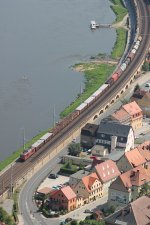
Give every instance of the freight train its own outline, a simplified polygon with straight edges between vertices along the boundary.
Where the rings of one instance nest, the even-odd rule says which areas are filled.
[[[37,151],[46,143],[50,141],[53,137],[68,125],[84,111],[91,105],[101,96],[102,96],[104,92],[106,92],[109,88],[111,86],[115,83],[126,69],[131,62],[135,56],[138,49],[141,43],[143,37],[139,36],[134,43],[131,48],[127,56],[123,62],[111,76],[104,84],[87,99],[80,105],[70,114],[59,122],[57,124],[52,130],[52,131],[47,133],[37,141],[28,149],[23,152],[20,156],[20,160],[23,161],[27,160],[30,157]]]

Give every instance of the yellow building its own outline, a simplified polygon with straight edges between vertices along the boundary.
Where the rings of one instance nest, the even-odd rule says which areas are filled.
[[[123,105],[122,105],[121,109],[112,114],[112,119],[120,122],[121,123],[126,124],[130,124],[132,127],[134,131],[141,128],[143,124],[143,114],[142,110],[134,100],[133,102]]]
[[[98,175],[97,177],[96,173],[93,173],[87,176],[85,176],[73,187],[72,188],[77,195],[83,196],[84,200],[84,204],[88,203],[89,202],[97,199],[98,198],[103,196],[102,189],[102,184],[99,180]],[[81,199],[80,201],[82,201]]]

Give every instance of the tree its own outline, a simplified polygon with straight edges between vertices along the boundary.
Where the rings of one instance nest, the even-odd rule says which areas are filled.
[[[76,220],[72,220],[74,221],[71,221],[70,225],[77,225],[78,224]]]
[[[140,91],[140,87],[139,84],[137,84],[134,89],[134,92],[139,91]]]
[[[80,143],[71,143],[68,148],[69,154],[73,156],[80,156],[78,155],[82,152],[81,151]]]
[[[150,63],[148,62],[144,62],[143,66],[142,67],[143,70],[145,71],[149,71],[150,69]]]
[[[6,223],[8,225],[13,225],[14,223],[14,222],[11,216],[9,216],[5,210],[1,207],[0,208],[0,221]]]
[[[150,195],[150,185],[146,183],[142,186],[142,187],[139,194],[140,197],[144,195]]]

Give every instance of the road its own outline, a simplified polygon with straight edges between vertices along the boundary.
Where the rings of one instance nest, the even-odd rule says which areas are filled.
[[[78,209],[58,218],[50,219],[44,218],[41,214],[37,212],[37,208],[35,203],[33,200],[33,196],[37,188],[44,179],[49,174],[51,170],[55,170],[56,166],[59,161],[61,156],[66,154],[67,150],[65,148],[59,155],[49,162],[36,174],[28,181],[22,190],[20,194],[19,203],[20,212],[22,215],[24,221],[24,225],[46,225],[48,224],[57,225],[62,221],[69,217],[76,219],[84,219],[88,214],[84,214],[85,209],[92,209],[92,210],[107,202],[107,196],[105,196],[93,202]]]
[[[97,112],[97,110],[101,108],[106,105],[106,103],[111,101],[111,100],[118,92],[119,90],[120,92],[127,82],[133,75],[136,71],[143,60],[144,60],[146,52],[149,46],[150,22],[150,10],[148,6],[145,5],[147,1],[139,0],[137,3],[140,13],[141,26],[140,31],[141,35],[143,38],[140,46],[137,53],[134,58],[133,60],[125,71],[119,79],[109,88],[107,92],[105,92],[102,96],[75,119],[68,125],[58,133],[54,136],[52,140],[39,150],[28,160],[21,164],[18,160],[12,168],[8,169],[5,173],[0,176],[0,196],[5,190],[9,190],[11,181],[12,179],[14,183],[20,177],[24,177],[27,170],[33,166],[41,159],[55,148],[58,146],[61,140],[66,140],[66,139],[70,133],[82,126],[87,120]],[[13,175],[12,173],[13,170]]]
[[[99,199],[95,202],[88,205],[83,206],[81,209],[74,211],[58,219],[47,219],[45,218],[41,215],[37,213],[36,212],[37,209],[35,205],[32,201],[32,197],[35,191],[39,185],[44,179],[44,177],[47,177],[47,175],[52,169],[53,167],[55,171],[56,163],[58,162],[57,158],[59,157],[67,152],[67,150],[63,150],[61,154],[53,159],[38,172],[38,175],[35,174],[33,178],[30,180],[28,182],[24,187],[20,195],[19,206],[20,206],[20,210],[23,214],[23,218],[25,221],[25,225],[34,224],[47,224],[58,225],[60,221],[66,220],[64,219],[68,217],[79,219],[79,216],[82,221],[86,215],[87,214],[83,213],[86,208],[91,209],[95,208],[96,206],[104,203],[107,199],[106,197]],[[122,103],[119,99],[117,102],[102,115],[97,119],[96,123],[98,124],[102,118],[106,117],[106,116],[111,114],[117,109],[121,106]],[[150,73],[144,75],[138,79],[137,78],[136,84],[139,83],[141,84],[147,82]],[[131,87],[128,93],[128,95],[126,95],[127,99],[130,97],[132,92],[134,88],[134,85],[131,85]],[[30,213],[30,211],[34,212],[34,216],[33,218],[33,214]]]

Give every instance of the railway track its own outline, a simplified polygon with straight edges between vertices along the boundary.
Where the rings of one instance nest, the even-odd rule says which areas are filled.
[[[17,179],[23,177],[31,167],[35,166],[39,160],[41,160],[51,151],[60,144],[61,140],[65,140],[68,136],[68,135],[81,126],[93,115],[97,112],[97,109],[102,108],[106,103],[111,101],[112,98],[116,96],[119,91],[123,89],[123,88],[137,70],[140,65],[144,59],[147,51],[149,47],[150,28],[149,23],[150,25],[150,9],[147,3],[149,0],[143,1],[145,0],[137,0],[137,6],[139,10],[140,28],[140,34],[143,38],[140,46],[137,53],[134,58],[130,65],[118,80],[109,88],[107,92],[103,94],[103,95],[78,117],[73,121],[53,138],[50,142],[45,145],[34,154],[33,156],[23,163],[18,161],[9,169],[0,176],[0,197],[6,190],[10,189],[11,182],[15,183]]]

